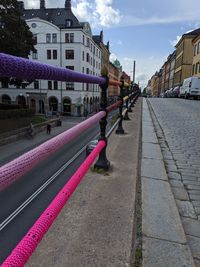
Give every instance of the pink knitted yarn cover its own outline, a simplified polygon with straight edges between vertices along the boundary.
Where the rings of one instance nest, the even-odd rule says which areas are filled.
[[[105,141],[100,141],[96,147],[83,163],[74,174],[71,178],[61,190],[51,203],[43,213],[24,237],[13,250],[6,260],[2,263],[1,267],[19,267],[23,266],[27,262],[29,258],[36,248],[42,239],[44,235],[48,230],[58,215],[61,210],[72,194],[94,161],[97,156],[100,152],[106,145]]]

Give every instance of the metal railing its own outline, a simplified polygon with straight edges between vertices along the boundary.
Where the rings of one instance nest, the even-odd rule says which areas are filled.
[[[98,122],[100,123],[100,138],[96,147],[81,165],[78,169],[62,189],[24,237],[13,250],[6,260],[2,263],[1,267],[14,266],[23,266],[27,261],[51,225],[82,179],[99,154],[99,158],[95,164],[95,168],[109,169],[110,163],[106,156],[107,138],[106,132],[107,118],[107,114],[119,106],[119,118],[112,129],[118,125],[117,134],[123,134],[122,120],[137,100],[138,92],[128,91],[129,85],[122,80],[120,82],[109,80],[107,73],[101,77],[84,74],[63,68],[53,66],[36,62],[31,60],[16,57],[0,53],[0,77],[12,77],[31,80],[40,79],[93,83],[99,84],[101,88],[101,94],[100,111],[95,115],[53,138],[1,167],[0,168],[0,191],[2,191],[29,171],[40,162],[60,149],[63,145],[68,143],[77,137],[82,132],[86,130]],[[120,86],[120,93],[119,100],[111,106],[107,107],[107,90],[109,85]],[[126,95],[122,92],[126,86]],[[123,113],[124,102],[127,104]],[[112,134],[110,130],[109,135]]]

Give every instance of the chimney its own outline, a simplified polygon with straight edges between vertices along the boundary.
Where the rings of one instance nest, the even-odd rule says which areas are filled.
[[[40,0],[40,9],[45,9],[45,0]]]
[[[24,9],[24,2],[23,1],[19,1],[18,4],[20,11],[22,11],[23,13]]]
[[[65,9],[72,11],[71,10],[71,0],[65,0]]]

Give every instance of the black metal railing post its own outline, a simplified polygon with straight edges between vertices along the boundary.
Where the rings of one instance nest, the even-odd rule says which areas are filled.
[[[129,101],[128,108],[128,112],[133,112],[131,107],[132,95],[132,84],[130,87]]]
[[[106,155],[107,140],[106,135],[107,116],[107,110],[106,112],[107,105],[107,92],[109,81],[109,79],[107,75],[103,75],[102,77],[106,79],[106,83],[102,85],[100,85],[101,91],[100,110],[101,111],[105,111],[106,113],[106,116],[101,119],[99,123],[100,123],[100,139],[98,140],[102,140],[105,141],[106,145],[102,150],[99,155],[99,157],[97,161],[94,166],[95,168],[100,169],[108,170],[110,166],[110,163],[107,158]]]
[[[123,92],[124,84],[124,80],[122,77],[120,81],[122,83],[120,87],[120,93],[119,98],[121,101],[121,103],[119,107],[119,115],[120,119],[118,124],[118,128],[116,130],[116,134],[124,134],[124,130],[122,125],[123,117],[122,113],[123,109],[123,102],[124,104],[123,97]]]
[[[128,98],[125,100],[126,107],[126,111],[124,116],[124,120],[130,120],[129,116],[128,115],[128,108],[129,104],[128,106],[129,100]],[[128,89],[126,87],[126,97],[128,97]]]

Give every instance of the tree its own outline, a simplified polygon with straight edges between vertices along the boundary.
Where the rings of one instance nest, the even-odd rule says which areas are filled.
[[[25,21],[22,18],[22,13],[20,9],[19,4],[16,0],[0,0],[0,52],[9,54],[20,57],[28,58],[30,52],[35,50],[34,45],[33,35]],[[22,81],[15,79],[3,78],[0,80],[4,83],[8,83],[13,84],[19,86],[21,85]]]

